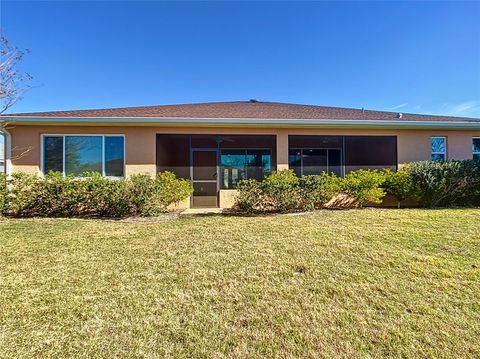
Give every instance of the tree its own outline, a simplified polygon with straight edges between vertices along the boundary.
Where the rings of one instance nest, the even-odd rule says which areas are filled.
[[[0,116],[21,99],[23,95],[30,87],[29,82],[32,78],[30,74],[19,71],[17,66],[24,56],[30,52],[29,50],[21,50],[11,44],[4,36],[0,36]],[[26,148],[14,148],[11,150],[17,153],[12,159],[16,159],[24,156],[32,149],[30,147]],[[11,126],[11,122],[4,120],[0,117],[0,133],[4,135]],[[5,156],[7,155],[5,150]]]
[[[4,37],[0,35],[0,114],[2,114],[22,98],[23,95],[30,87],[28,83],[32,78],[30,74],[21,72],[17,68],[17,66],[24,56],[30,52],[29,50],[20,50],[14,46]]]

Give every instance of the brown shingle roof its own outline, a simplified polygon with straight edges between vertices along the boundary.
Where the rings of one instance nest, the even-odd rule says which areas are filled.
[[[475,122],[480,122],[480,118],[472,118],[411,114],[403,114],[400,119],[397,112],[390,112],[310,105],[267,102],[245,101],[237,102],[220,102],[189,104],[132,107],[105,109],[77,110],[9,114],[3,116],[27,116],[50,117],[115,117],[138,118],[236,118],[281,119],[309,119],[369,120],[430,121]]]

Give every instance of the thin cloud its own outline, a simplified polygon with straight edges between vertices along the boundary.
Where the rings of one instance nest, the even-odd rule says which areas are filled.
[[[402,103],[404,104],[400,104],[390,108],[387,109],[391,110],[394,110],[402,108],[408,105],[408,103]]]
[[[449,112],[453,115],[459,115],[466,114],[470,113],[475,110],[480,110],[480,101],[475,100],[473,101],[468,101],[452,106],[449,110]]]

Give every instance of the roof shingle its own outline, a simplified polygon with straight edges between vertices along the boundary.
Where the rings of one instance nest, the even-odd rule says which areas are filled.
[[[189,104],[132,107],[105,109],[75,110],[44,112],[5,114],[3,116],[64,117],[98,117],[145,118],[235,118],[262,119],[298,119],[361,120],[434,121],[471,122],[480,122],[480,118],[472,118],[414,114],[403,113],[400,119],[397,112],[392,112],[321,106],[269,102],[247,101],[239,101],[237,102],[220,102]]]

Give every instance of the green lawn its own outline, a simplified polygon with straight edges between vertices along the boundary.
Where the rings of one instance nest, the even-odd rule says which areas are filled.
[[[278,357],[480,357],[480,210],[394,210],[366,209],[343,211],[320,211],[312,214],[256,217],[217,216],[150,221],[77,220],[73,219],[0,219],[0,358],[58,357],[233,358]]]

